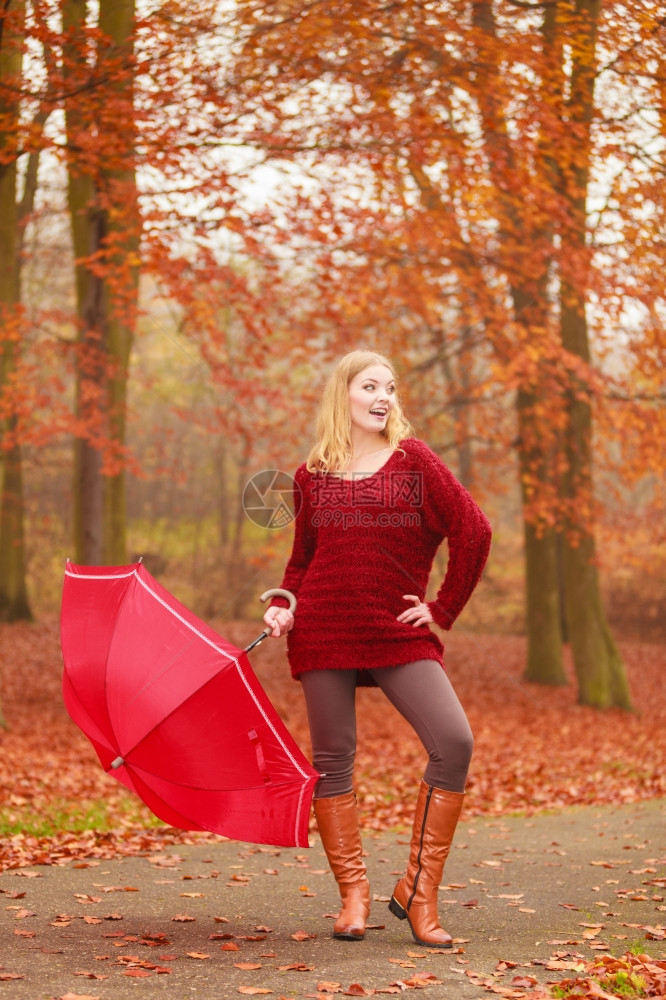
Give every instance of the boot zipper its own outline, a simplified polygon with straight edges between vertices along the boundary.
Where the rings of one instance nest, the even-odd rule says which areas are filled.
[[[419,847],[419,852],[417,858],[417,871],[414,878],[413,890],[407,902],[406,910],[409,910],[416,894],[419,879],[422,869],[421,859],[422,855],[425,832],[430,801],[433,790],[433,786],[429,786],[424,811]]]

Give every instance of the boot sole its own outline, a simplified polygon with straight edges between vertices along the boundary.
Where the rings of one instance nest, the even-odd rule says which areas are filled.
[[[343,932],[339,933],[334,932],[333,937],[338,940],[353,941],[360,941],[364,939],[364,934],[358,935]]]
[[[442,943],[438,942],[429,942],[419,938],[416,934],[409,920],[408,913],[393,896],[388,905],[390,912],[400,920],[407,919],[411,930],[412,936],[416,943],[424,947],[450,949],[453,945],[452,941]]]

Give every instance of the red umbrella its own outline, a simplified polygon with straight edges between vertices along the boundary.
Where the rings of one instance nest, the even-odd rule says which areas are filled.
[[[61,614],[61,639],[64,663],[63,694],[68,713],[92,743],[104,769],[140,796],[155,815],[176,828],[211,831],[237,840],[283,846],[308,847],[308,821],[313,790],[319,776],[293,741],[255,676],[245,652],[224,639],[182,605],[139,564],[116,567],[80,566],[67,562]],[[267,628],[249,649],[271,633]]]

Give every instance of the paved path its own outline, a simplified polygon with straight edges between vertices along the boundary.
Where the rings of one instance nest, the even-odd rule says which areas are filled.
[[[330,935],[338,895],[318,839],[308,851],[259,847],[232,842],[172,848],[158,856],[7,871],[0,878],[0,996],[18,1000],[38,1000],[72,994],[109,1000],[168,998],[210,1000],[243,995],[242,986],[272,991],[273,998],[328,996],[318,984],[338,983],[345,992],[353,982],[378,991],[422,973],[437,976],[418,996],[468,1000],[489,996],[481,982],[494,974],[499,985],[510,986],[515,975],[534,976],[541,984],[575,974],[545,968],[556,952],[563,963],[609,951],[617,955],[636,944],[657,959],[666,958],[666,941],[657,939],[666,922],[666,800],[629,806],[573,809],[550,815],[467,820],[460,824],[439,897],[442,922],[458,941],[459,953],[435,953],[414,944],[406,925],[388,913],[386,901],[406,860],[407,834],[375,834],[364,837],[374,897],[371,923],[377,924],[360,943],[335,942]],[[502,961],[519,963],[499,976],[496,967]],[[656,938],[646,938],[646,927],[656,928]],[[7,972],[24,978],[2,980]],[[84,978],[79,972],[106,978]]]

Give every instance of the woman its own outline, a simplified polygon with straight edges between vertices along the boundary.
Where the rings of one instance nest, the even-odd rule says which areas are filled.
[[[264,617],[275,638],[288,633],[287,648],[292,675],[301,681],[306,701],[315,766],[322,775],[315,789],[314,809],[320,836],[341,895],[342,907],[334,927],[334,937],[357,941],[363,937],[370,908],[370,891],[364,863],[352,779],[356,745],[355,690],[357,684],[376,684],[414,728],[430,757],[419,789],[407,873],[397,884],[388,908],[400,919],[408,919],[415,941],[424,946],[451,947],[452,937],[439,926],[436,894],[462,806],[473,741],[466,717],[443,668],[443,645],[428,624],[450,629],[477,584],[488,554],[491,532],[485,515],[436,454],[413,434],[397,400],[395,375],[389,361],[379,353],[356,350],[340,359],[325,388],[317,420],[316,443],[295,474],[295,495],[300,499],[292,551],[281,585],[299,598],[296,616],[289,611],[283,598],[274,598]],[[434,556],[444,536],[449,540],[448,569],[435,601],[423,601]]]

